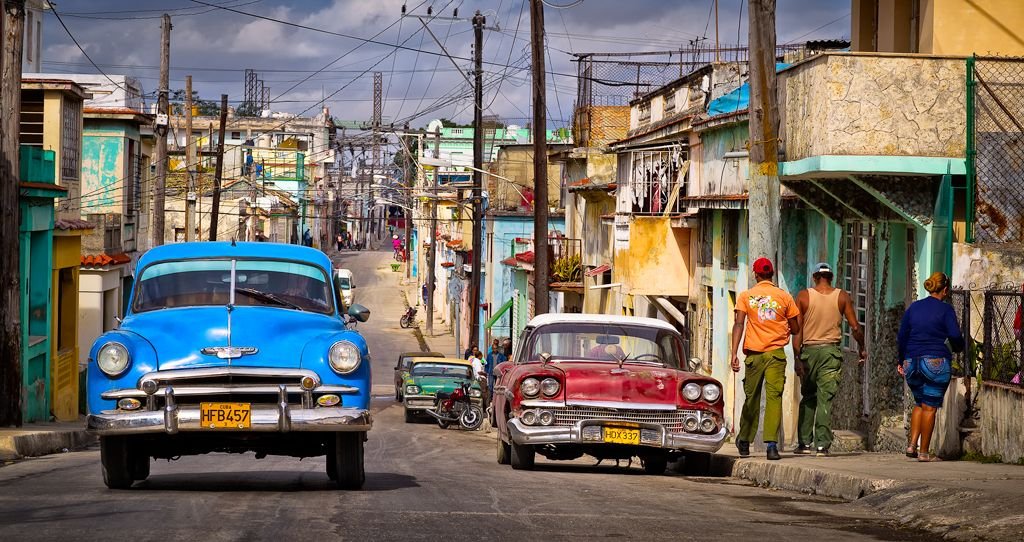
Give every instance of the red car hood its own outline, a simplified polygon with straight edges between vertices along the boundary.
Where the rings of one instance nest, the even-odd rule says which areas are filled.
[[[676,406],[680,382],[678,370],[646,365],[624,364],[621,368],[615,362],[560,362],[556,365],[565,373],[565,395],[567,403],[600,401],[607,402],[626,402]]]

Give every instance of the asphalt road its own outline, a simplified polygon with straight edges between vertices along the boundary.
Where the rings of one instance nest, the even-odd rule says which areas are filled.
[[[596,466],[586,460],[558,464],[538,459],[537,471],[517,472],[495,463],[495,443],[488,433],[441,429],[432,423],[406,424],[391,392],[392,365],[398,352],[419,349],[413,333],[397,326],[403,309],[396,275],[388,270],[389,252],[343,254],[338,261],[355,272],[357,301],[372,309],[371,320],[358,328],[369,340],[374,367],[375,424],[366,447],[367,483],[361,492],[342,492],[333,488],[324,471],[324,460],[215,454],[154,463],[149,479],[126,491],[110,491],[102,483],[97,449],[29,459],[0,468],[0,540],[365,540],[436,540],[440,539],[549,540],[627,539],[632,540],[932,540],[920,534],[902,530],[863,507],[781,491],[770,491],[728,479],[644,475],[639,467]]]

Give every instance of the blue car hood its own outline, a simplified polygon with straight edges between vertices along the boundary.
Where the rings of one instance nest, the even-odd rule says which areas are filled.
[[[230,347],[255,347],[257,352],[234,359],[220,359],[216,355],[202,354],[201,349],[209,347],[228,346],[228,310],[223,306],[164,309],[130,316],[124,320],[120,329],[138,334],[152,344],[156,352],[160,370],[231,365],[257,367],[299,367],[304,346],[317,337],[343,331],[345,326],[336,316],[268,307],[235,307],[231,312]]]

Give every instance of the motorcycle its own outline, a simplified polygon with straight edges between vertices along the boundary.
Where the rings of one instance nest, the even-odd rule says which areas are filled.
[[[483,412],[480,406],[473,404],[470,395],[470,383],[462,383],[460,387],[451,393],[437,392],[434,408],[425,411],[436,419],[440,427],[446,429],[452,424],[457,423],[466,430],[477,430],[483,422]]]
[[[410,306],[400,319],[400,327],[405,328],[412,328],[415,324],[415,319],[417,311],[415,307]]]

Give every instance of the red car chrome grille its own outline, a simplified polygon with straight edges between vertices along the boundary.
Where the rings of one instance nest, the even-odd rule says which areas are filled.
[[[664,426],[667,431],[675,433],[684,432],[682,425],[685,417],[689,414],[700,418],[700,413],[695,410],[655,410],[633,409],[610,409],[591,407],[569,407],[563,408],[550,409],[555,417],[553,425],[558,426],[573,426],[578,422],[587,420],[620,421],[655,424]]]

